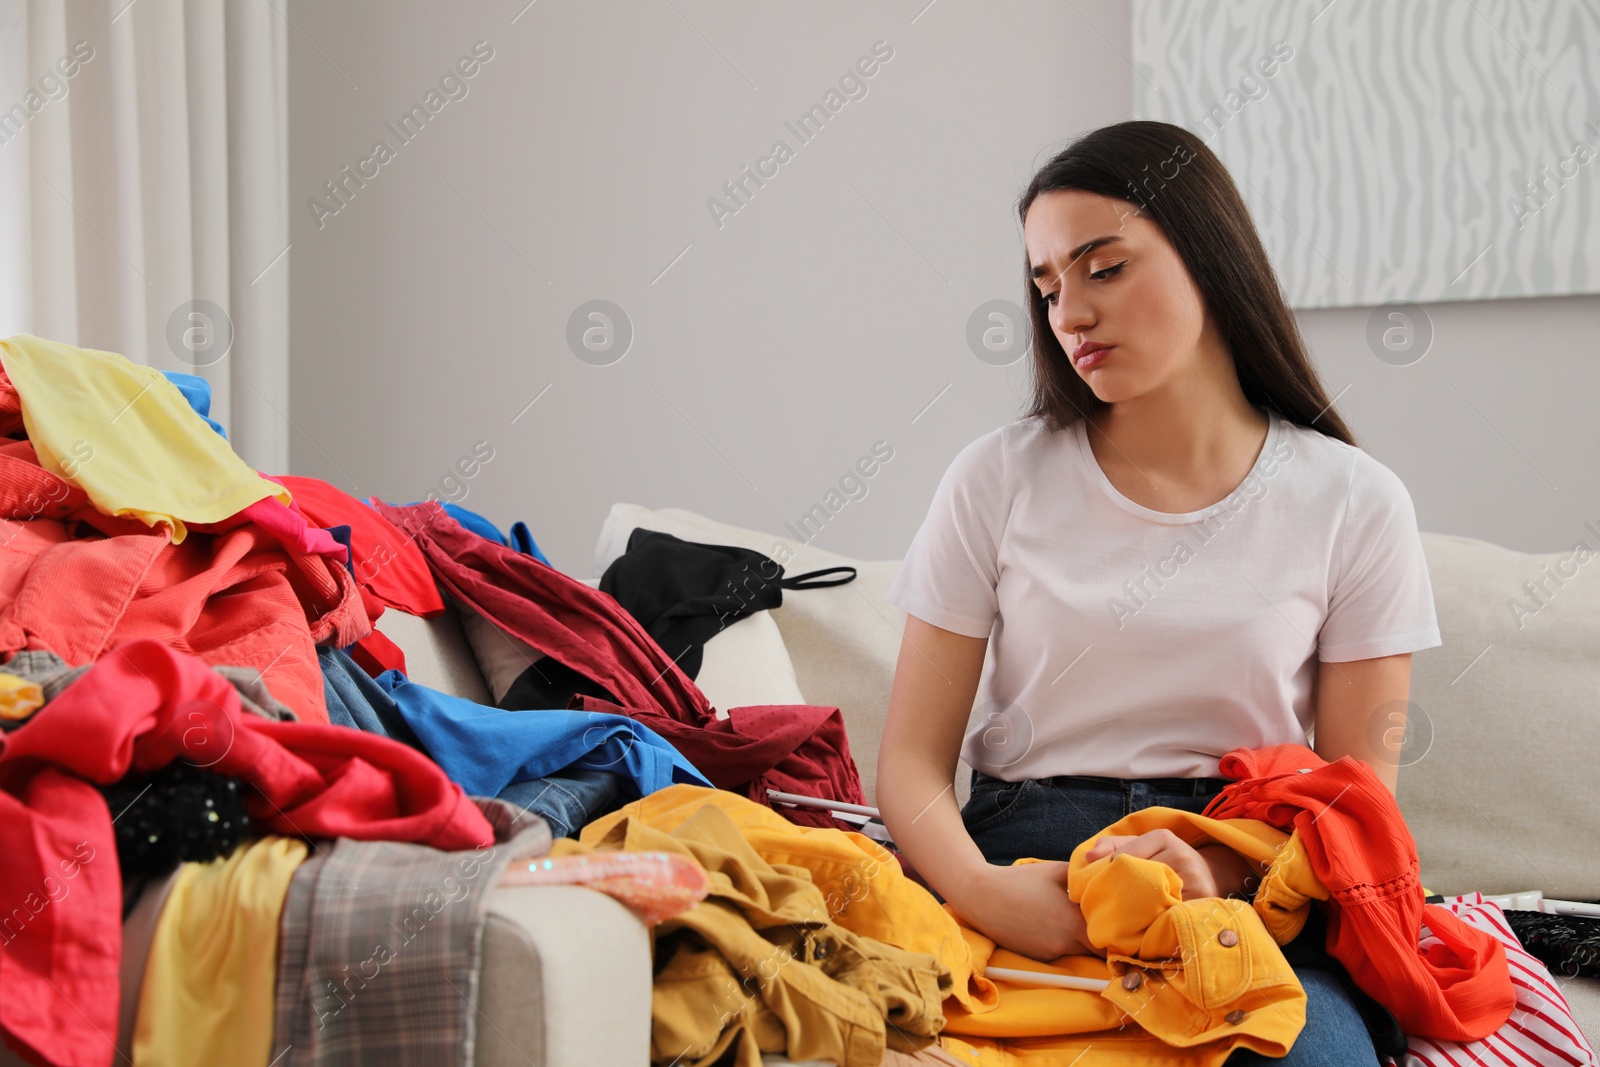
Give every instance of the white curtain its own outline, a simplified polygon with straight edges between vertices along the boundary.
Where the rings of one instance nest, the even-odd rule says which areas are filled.
[[[136,362],[201,375],[212,384],[213,417],[224,424],[237,452],[257,469],[276,474],[288,470],[288,237],[286,56],[288,24],[272,0],[0,0],[0,336],[23,332],[124,354]]]

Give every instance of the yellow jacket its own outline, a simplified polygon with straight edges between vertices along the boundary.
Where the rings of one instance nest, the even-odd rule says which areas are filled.
[[[1114,1064],[1220,1065],[1239,1046],[1282,1057],[1304,1026],[1305,993],[1277,946],[1300,931],[1309,899],[1326,896],[1292,838],[1256,819],[1214,820],[1172,808],[1146,808],[1104,829],[1103,834],[1137,834],[1166,827],[1194,845],[1217,841],[1269,869],[1254,902],[1213,898],[1182,901],[1180,879],[1164,864],[1119,854],[1089,864],[1084,858],[1094,838],[1073,851],[1067,889],[1085,912],[1091,942],[1106,949],[1107,957],[1065,956],[1046,964],[999,948],[905,874],[891,852],[858,832],[797,826],[773,811],[731,792],[679,784],[646,797],[585,826],[578,842],[557,842],[553,854],[592,846],[654,848],[659,844],[623,844],[617,829],[627,823],[629,839],[642,842],[639,826],[669,831],[681,842],[702,836],[683,830],[686,822],[698,827],[715,808],[753,853],[777,870],[807,874],[819,895],[806,899],[804,921],[823,920],[867,939],[935,957],[947,980],[940,1045],[964,1062],[991,1067],[1093,1067]],[[988,965],[1110,980],[1105,992],[1039,988],[982,977]],[[662,1051],[677,1052],[688,1033],[673,1030],[678,1045]],[[1135,972],[1140,978],[1130,989],[1123,980]]]
[[[1295,891],[1320,889],[1301,851],[1292,848],[1290,837],[1263,822],[1245,819],[1216,820],[1176,809],[1155,807],[1130,814],[1078,846],[1069,860],[1068,893],[1084,912],[1089,943],[1106,951],[1106,957],[1064,956],[1046,965],[1000,948],[974,930],[967,933],[977,964],[1108,979],[1104,992],[1037,988],[1001,981],[1000,1003],[992,1012],[968,1016],[951,1009],[941,1045],[965,1062],[988,1067],[1090,1067],[1134,1062],[1155,1065],[1220,1065],[1240,1046],[1274,1058],[1285,1055],[1305,1023],[1305,992],[1277,945],[1290,939],[1304,923],[1307,897],[1294,904]],[[1084,857],[1101,835],[1136,835],[1164,827],[1192,845],[1219,842],[1268,870],[1255,902],[1215,897],[1182,900],[1182,880],[1165,864],[1117,853],[1090,863]]]

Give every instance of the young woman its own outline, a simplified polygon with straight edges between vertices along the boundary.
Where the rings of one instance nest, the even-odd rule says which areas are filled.
[[[1184,128],[1136,120],[1089,132],[1041,168],[1021,198],[1033,338],[1034,403],[1026,415],[969,443],[949,466],[887,598],[908,613],[877,770],[877,800],[897,844],[943,898],[999,945],[1041,960],[1095,952],[1065,885],[1071,850],[1129,812],[1156,804],[1199,812],[1221,787],[1218,758],[1232,748],[1304,743],[1328,761],[1347,755],[1366,761],[1393,792],[1413,652],[1441,644],[1412,501],[1397,476],[1358,447],[1323,390],[1243,202],[1218,158]],[[1308,1023],[1284,1063],[1375,1064],[1384,1015],[1321,948],[1324,926],[1313,921],[1285,950],[1308,995]],[[1116,850],[1169,863],[1182,877],[1185,898],[1249,893],[1260,873],[1224,847],[1194,847],[1163,832],[1101,841],[1091,859]],[[970,802],[959,810],[952,789],[958,754],[973,768]],[[1229,1062],[1267,1062],[1243,1050]],[[1012,866],[1022,856],[1051,862]]]

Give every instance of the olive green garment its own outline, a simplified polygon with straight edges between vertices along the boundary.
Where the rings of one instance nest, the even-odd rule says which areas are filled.
[[[825,898],[804,867],[769,864],[756,853],[726,812],[708,804],[668,833],[634,817],[624,818],[592,846],[595,850],[670,851],[690,856],[708,871],[711,885],[708,897],[687,912],[659,924],[653,931],[652,1062],[697,1067],[730,1062],[739,1067],[761,1067],[761,1053],[783,1053],[796,1061],[823,1059],[847,1067],[877,1067],[888,1050],[911,1052],[929,1045],[944,1025],[942,1002],[952,991],[952,976],[933,954],[909,952],[832,924]],[[552,854],[587,851],[589,846],[566,838]]]

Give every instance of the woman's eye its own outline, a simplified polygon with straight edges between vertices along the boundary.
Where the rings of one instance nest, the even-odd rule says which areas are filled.
[[[1052,292],[1053,293],[1044,294],[1043,300],[1048,304],[1052,304],[1055,302],[1055,298],[1057,294]]]
[[[1088,276],[1092,279],[1103,280],[1112,276],[1119,272],[1127,261],[1122,262],[1092,273]]]

